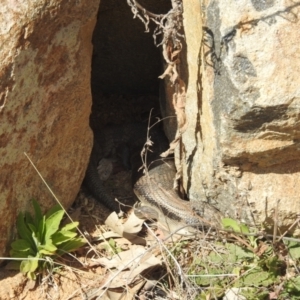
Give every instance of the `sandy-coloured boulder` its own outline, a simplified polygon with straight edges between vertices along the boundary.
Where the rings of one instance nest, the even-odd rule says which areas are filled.
[[[17,213],[22,210],[31,210],[31,198],[36,198],[44,210],[56,203],[53,198],[24,154],[26,152],[63,205],[68,208],[74,199],[80,187],[85,171],[92,145],[92,134],[89,128],[89,117],[91,105],[90,78],[92,50],[91,38],[100,0],[84,1],[40,1],[5,1],[0,4],[0,39],[1,43],[0,58],[1,63],[0,82],[0,113],[1,117],[0,136],[0,192],[0,218],[0,247],[2,255],[13,237]]]
[[[279,225],[286,228],[295,221],[300,205],[299,191],[300,179],[300,146],[299,142],[300,102],[299,70],[300,58],[298,42],[300,38],[299,27],[300,4],[290,1],[202,1],[202,6],[197,0],[183,0],[184,10],[184,28],[186,40],[186,53],[187,69],[182,76],[186,81],[187,89],[185,111],[189,127],[182,136],[181,161],[183,169],[183,184],[189,198],[196,206],[199,201],[208,201],[230,216],[257,223],[274,221],[274,209],[278,212]]]

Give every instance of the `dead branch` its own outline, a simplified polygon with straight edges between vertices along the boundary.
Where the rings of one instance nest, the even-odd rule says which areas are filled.
[[[147,10],[142,6],[135,0],[127,0],[127,3],[130,7],[135,19],[137,17],[144,23],[146,32],[149,32],[149,24],[151,20],[156,26],[153,33],[153,37],[156,45],[157,46],[163,45],[168,43],[168,41],[172,41],[174,48],[180,48],[180,39],[185,37],[180,31],[182,31],[183,26],[182,22],[183,20],[182,16],[183,8],[181,0],[172,0],[172,9],[168,13],[164,14],[155,14]],[[157,37],[161,35],[162,39],[160,43],[157,43]]]
[[[183,28],[183,7],[182,0],[171,0],[172,8],[165,14],[155,14],[147,10],[135,0],[127,0],[128,5],[129,5],[134,16],[134,18],[139,18],[144,23],[146,32],[149,32],[149,24],[151,20],[155,26],[153,34],[154,42],[157,47],[162,45],[162,54],[167,65],[163,74],[158,77],[163,79],[167,76],[169,77],[170,83],[174,90],[172,102],[176,114],[178,130],[177,134],[173,142],[171,142],[169,150],[163,153],[161,157],[165,157],[175,151],[173,150],[181,144],[181,137],[187,126],[187,121],[185,113],[186,93],[186,85],[180,77],[180,72],[179,67],[180,61],[179,57],[182,50],[182,39],[184,39]],[[181,178],[181,170],[177,170],[176,179]],[[142,152],[142,157],[147,151],[149,145],[145,145],[146,151]],[[145,157],[142,165],[146,165],[147,157]],[[157,41],[158,37],[161,37],[160,43]]]

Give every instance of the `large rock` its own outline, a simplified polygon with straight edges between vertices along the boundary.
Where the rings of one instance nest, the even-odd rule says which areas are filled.
[[[89,128],[89,118],[91,103],[90,80],[90,68],[92,52],[91,36],[95,23],[99,0],[85,1],[66,1],[60,0],[52,1],[41,0],[33,2],[22,1],[17,4],[13,1],[1,1],[0,38],[1,44],[0,59],[1,63],[0,84],[0,113],[1,117],[0,136],[0,215],[0,251],[2,256],[8,241],[13,237],[13,230],[18,212],[31,209],[31,198],[36,198],[44,210],[53,205],[55,201],[24,154],[26,152],[50,187],[66,208],[72,203],[78,191],[84,175],[92,144],[92,134]]]
[[[198,0],[183,0],[184,8],[184,26],[186,41],[187,77],[187,83],[186,114],[189,125],[182,139],[182,148],[183,183],[189,197],[196,205],[200,201],[209,201],[231,217],[237,217],[258,223],[265,221],[272,223],[274,209],[279,211],[279,225],[284,229],[295,220],[300,206],[299,190],[300,182],[300,93],[299,76],[300,56],[298,42],[300,38],[299,25],[299,14],[300,4],[283,1],[203,1],[201,7]]]

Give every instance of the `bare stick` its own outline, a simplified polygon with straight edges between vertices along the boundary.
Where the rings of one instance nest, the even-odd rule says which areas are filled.
[[[64,211],[68,218],[74,223],[74,222],[71,217],[65,209],[57,197],[51,189],[35,165],[25,151],[24,154],[27,158],[32,166],[35,170],[45,185],[51,194]],[[92,248],[96,255],[100,258],[100,257],[97,251],[94,247],[89,241],[80,229],[77,226],[77,230],[80,234],[85,240],[90,247]]]

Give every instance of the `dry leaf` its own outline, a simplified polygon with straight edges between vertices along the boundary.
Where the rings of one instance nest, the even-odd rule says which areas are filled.
[[[122,252],[114,256],[115,257],[119,256],[119,263],[116,263],[114,268],[118,267],[118,271],[111,271],[105,279],[106,282],[103,287],[112,288],[127,286],[130,284],[133,284],[140,281],[139,275],[143,273],[144,271],[157,266],[161,265],[161,260],[156,257],[151,253],[143,247],[134,245],[135,247],[130,250]],[[101,260],[105,261],[105,258],[101,258],[97,260]],[[116,262],[118,259],[113,260]],[[146,258],[143,256],[146,255]]]
[[[111,271],[111,272],[107,274],[107,276],[104,280],[104,285],[102,285],[102,288],[108,288],[112,289],[126,287],[129,285],[133,285],[138,283],[143,279],[141,278],[136,278],[132,276],[132,271],[128,270],[126,271],[121,271],[123,272],[115,271]]]
[[[178,132],[174,140],[171,142],[168,150],[164,152],[159,156],[163,157],[166,157],[174,153],[175,148],[177,147],[180,141],[182,134],[186,131],[188,124],[186,117],[185,111],[186,99],[185,85],[183,81],[179,78],[178,90],[177,92],[173,94],[173,98],[172,101],[174,109],[176,114],[177,120]]]
[[[125,288],[120,292],[112,291],[113,290],[108,290],[106,293],[109,298],[109,300],[128,300],[135,299],[135,297],[138,292],[144,284],[144,281],[146,280],[142,280],[142,281],[138,283],[132,287],[128,286]]]
[[[109,215],[105,222],[106,225],[110,227],[113,231],[115,233],[105,234],[105,236],[114,237],[114,236],[118,237],[122,237],[130,241],[130,243],[141,245],[146,245],[146,242],[144,238],[137,236],[137,234],[141,231],[144,220],[142,220],[138,218],[133,214],[130,215],[127,221],[123,224],[122,223],[115,212],[113,212],[113,213]]]
[[[146,250],[143,246],[135,245],[133,245],[130,250],[124,251],[114,255],[111,259],[104,257],[93,259],[93,262],[98,263],[98,264],[110,269],[115,268],[119,270],[127,269],[132,267],[132,265],[136,264],[135,259],[140,260],[140,256],[144,254]]]
[[[131,288],[129,286],[128,290],[128,294],[126,294],[125,298],[120,299],[122,300],[136,299],[135,297],[144,284],[145,282],[145,280],[142,280],[142,281]],[[128,296],[133,296],[130,298],[128,298]]]
[[[171,64],[171,62],[169,58],[170,56],[169,54],[171,53],[171,49],[170,45],[163,44],[163,49],[162,53],[165,60],[168,64]]]
[[[173,86],[176,80],[177,80],[179,76],[177,71],[176,64],[175,66],[174,64],[172,69],[173,73],[171,77],[170,76],[170,80],[171,82]]]
[[[170,143],[169,148],[169,149],[159,155],[162,157],[166,157],[174,153],[174,151],[178,144],[180,140],[181,135],[179,135]]]
[[[107,290],[103,296],[105,296],[105,300],[120,300],[120,299],[122,295],[123,291],[122,292],[118,292]],[[98,298],[95,300],[102,300],[102,295],[101,298],[98,299]]]
[[[111,300],[110,299],[105,291],[104,293],[103,290],[100,288],[92,288],[94,289],[90,289],[86,292],[85,293],[85,299],[107,300]]]
[[[142,230],[142,226],[144,222],[145,221],[139,218],[133,213],[131,213],[129,217],[125,223],[123,225],[123,234],[126,233],[132,234],[136,234],[140,232]]]
[[[102,241],[107,240],[111,238],[119,238],[123,237],[119,234],[112,231],[107,231],[98,236],[92,239],[93,242],[98,241]]]
[[[178,78],[179,76],[177,71],[176,64],[170,63],[172,64],[168,64],[168,66],[162,75],[161,75],[157,78],[163,79],[168,75],[170,78],[170,80],[172,84],[173,85]]]
[[[119,238],[115,240],[117,246],[121,248],[119,249],[122,249],[122,251],[127,251],[132,245],[132,244],[127,238],[121,237],[123,238]]]
[[[268,248],[269,250],[269,246],[265,243],[261,241],[258,246],[258,247],[255,252],[258,257],[259,255],[259,257],[263,255]]]
[[[179,165],[176,172],[173,184],[173,189],[177,190],[179,186],[178,181],[179,183],[179,181],[182,177],[182,167],[183,166]]]
[[[112,212],[105,221],[105,225],[109,226],[112,230],[121,236],[123,236],[123,225],[117,215],[116,212]]]
[[[178,90],[177,92],[173,94],[173,99],[172,101],[173,105],[177,118],[178,128],[181,134],[186,130],[186,124],[187,124],[185,112],[186,98],[185,86],[184,82],[180,79],[179,78]]]
[[[163,74],[158,77],[158,78],[163,79],[168,75],[170,77],[172,76],[173,66],[174,65],[168,64],[167,68],[166,69]]]
[[[152,254],[151,255],[146,261],[145,261],[139,264],[138,267],[135,268],[132,273],[132,276],[136,276],[140,274],[146,270],[155,267],[160,266],[162,263],[160,259],[156,257]]]
[[[171,60],[173,61],[176,56],[180,53],[182,49],[180,47],[180,49],[173,51],[171,55]]]

